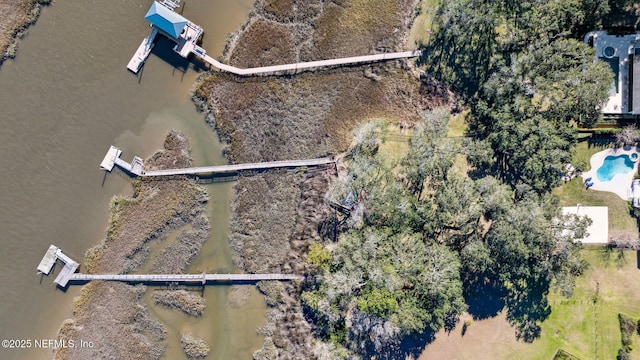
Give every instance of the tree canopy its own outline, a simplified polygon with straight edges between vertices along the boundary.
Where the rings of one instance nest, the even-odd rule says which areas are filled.
[[[504,308],[522,338],[532,340],[549,311],[545,298],[552,285],[569,295],[574,279],[584,268],[577,252],[580,246],[572,240],[584,236],[585,220],[560,215],[557,202],[553,197],[525,189],[517,191],[490,176],[473,180],[453,170],[453,155],[461,150],[458,144],[446,138],[448,113],[442,109],[426,113],[424,122],[409,140],[408,154],[398,161],[392,161],[380,151],[375,128],[365,126],[349,154],[349,173],[344,181],[334,188],[332,198],[343,199],[356,190],[366,192],[358,206],[363,208],[361,226],[345,229],[335,246],[311,249],[308,262],[319,264],[317,280],[308,285],[303,295],[304,303],[314,317],[318,332],[357,353],[378,352],[394,349],[404,337],[433,333],[454,323],[459,315],[469,308],[469,300],[488,289],[497,294],[500,309]],[[427,173],[419,168],[430,168]]]

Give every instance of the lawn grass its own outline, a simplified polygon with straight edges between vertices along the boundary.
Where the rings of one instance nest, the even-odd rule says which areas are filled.
[[[420,44],[428,45],[431,38],[431,34],[436,30],[438,24],[433,22],[439,5],[439,0],[421,0],[419,8],[419,12],[415,19],[408,38],[407,45],[411,49],[415,48]]]
[[[621,338],[617,314],[621,312],[634,317],[640,316],[640,283],[636,279],[640,275],[634,251],[625,251],[622,260],[618,256],[617,251],[611,251],[601,246],[593,246],[582,249],[582,256],[590,265],[589,269],[577,279],[574,296],[568,299],[554,293],[549,295],[549,302],[552,310],[548,319],[542,323],[541,337],[529,344],[515,339],[515,330],[510,326],[503,313],[495,317],[482,320],[474,320],[463,336],[461,331],[464,320],[470,316],[465,314],[455,329],[448,335],[444,330],[438,333],[434,342],[427,346],[420,359],[442,358],[461,359],[552,359],[556,351],[560,348],[582,359],[615,359],[618,350],[621,346]],[[636,349],[630,353],[634,359],[640,359],[640,350]],[[637,348],[640,343],[640,338],[634,334],[633,341]]]
[[[612,193],[603,191],[587,190],[583,184],[581,176],[572,180],[553,190],[553,193],[560,197],[560,206],[575,206],[579,204],[586,206],[607,206],[609,217],[609,237],[615,234],[630,233],[635,236],[638,232],[638,226],[635,218],[630,215],[629,207],[628,203]]]
[[[603,191],[587,190],[583,184],[582,177],[577,177],[572,180],[553,190],[553,193],[559,197],[561,206],[575,206],[579,204],[586,206],[607,206],[609,209],[609,237],[616,234],[629,233],[636,237],[638,231],[638,227],[636,219],[631,216],[628,203],[612,193]],[[589,164],[589,160],[592,155],[609,147],[607,141],[589,140],[578,144],[572,159],[572,164],[578,164],[582,162]],[[590,166],[584,169],[589,170]]]
[[[579,168],[578,164],[585,164],[583,171],[588,171],[590,168],[590,158],[596,153],[613,147],[612,140],[607,139],[589,138],[584,138],[576,145],[574,149],[574,153],[572,157],[572,164]]]
[[[466,118],[470,112],[468,109],[462,112],[451,116],[451,117],[448,123],[448,128],[447,137],[460,137],[465,136],[468,126],[466,120]]]

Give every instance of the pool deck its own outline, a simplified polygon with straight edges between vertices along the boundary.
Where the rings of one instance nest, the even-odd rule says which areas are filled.
[[[640,148],[636,147],[624,147],[604,150],[593,155],[590,160],[591,169],[581,175],[583,179],[591,178],[594,184],[589,190],[606,191],[614,193],[624,200],[629,200],[631,197],[631,187],[637,168],[637,160],[634,164],[634,170],[624,174],[617,174],[609,181],[603,182],[598,180],[596,173],[599,168],[603,165],[604,159],[608,156],[630,155],[634,153],[640,154]]]

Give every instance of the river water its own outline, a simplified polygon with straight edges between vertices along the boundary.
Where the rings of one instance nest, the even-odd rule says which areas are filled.
[[[44,9],[37,23],[21,42],[17,59],[4,63],[0,71],[0,200],[0,241],[0,282],[2,286],[0,309],[0,339],[54,339],[63,320],[72,316],[72,302],[81,287],[71,287],[65,292],[54,288],[53,276],[43,277],[36,274],[36,267],[49,245],[55,244],[81,263],[86,250],[102,240],[107,225],[109,202],[112,195],[130,192],[130,179],[116,172],[105,176],[97,167],[111,144],[123,149],[123,158],[128,161],[135,155],[146,157],[161,147],[165,135],[171,127],[183,131],[191,141],[195,166],[226,163],[216,136],[207,126],[189,99],[189,92],[199,71],[173,54],[168,41],[160,41],[138,78],[127,71],[126,64],[150,29],[143,17],[152,1],[57,0],[52,6]],[[213,350],[209,358],[246,359],[263,341],[254,331],[263,320],[265,303],[252,287],[248,303],[239,309],[227,306],[228,287],[212,286],[203,290],[209,306],[201,319],[193,319],[166,309],[151,308],[152,313],[165,323],[169,334],[166,359],[184,358],[179,346],[179,333],[186,332],[206,339]],[[183,14],[206,30],[202,45],[213,57],[221,52],[227,35],[244,23],[254,0],[186,0]],[[206,185],[211,196],[210,209],[213,235],[190,270],[201,271],[234,270],[227,242],[231,182]],[[50,359],[52,350],[34,348],[27,350],[0,349],[1,359]]]

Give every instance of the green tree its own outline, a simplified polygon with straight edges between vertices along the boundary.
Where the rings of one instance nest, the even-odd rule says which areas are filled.
[[[431,187],[435,187],[443,181],[452,165],[456,151],[454,143],[448,139],[446,139],[447,127],[450,115],[447,109],[440,108],[435,110],[427,112],[423,117],[424,121],[420,123],[419,128],[409,140],[409,150],[402,162],[403,175],[407,181],[408,187],[415,197],[420,199],[426,182],[429,182]]]
[[[383,317],[396,312],[398,308],[398,303],[393,294],[389,291],[385,289],[379,289],[375,288],[370,291],[364,293],[360,295],[357,300],[357,306],[360,311]]]
[[[327,270],[331,262],[332,258],[329,250],[321,244],[315,243],[310,246],[309,252],[307,256],[307,261],[308,263],[316,266],[324,271]]]

